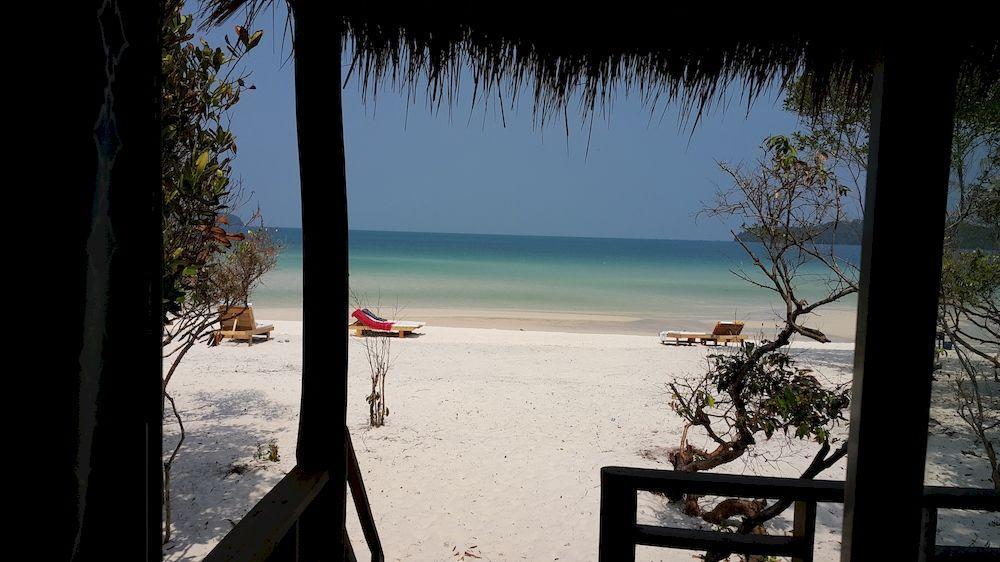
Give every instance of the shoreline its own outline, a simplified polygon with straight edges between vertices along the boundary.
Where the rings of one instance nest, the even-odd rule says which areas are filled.
[[[656,335],[663,330],[710,331],[716,322],[725,318],[704,314],[660,314],[642,315],[593,311],[567,311],[512,309],[478,309],[438,307],[401,307],[397,319],[426,322],[428,326],[455,328],[476,328],[539,332],[556,332],[582,334]],[[834,343],[854,343],[855,337],[856,313],[854,309],[832,308],[810,318],[810,325],[822,330]],[[776,314],[762,310],[756,310],[737,319],[745,322],[744,333],[754,339],[770,336],[776,332],[781,320]],[[255,316],[259,321],[302,321],[301,307],[281,307],[255,306]],[[392,316],[391,310],[383,307],[382,316]]]

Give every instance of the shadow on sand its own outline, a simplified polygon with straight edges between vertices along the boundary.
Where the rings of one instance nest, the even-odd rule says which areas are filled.
[[[280,464],[259,458],[260,446],[277,437],[277,431],[262,431],[249,424],[240,423],[239,418],[249,415],[266,419],[278,419],[287,407],[269,401],[258,391],[246,390],[212,395],[202,393],[195,396],[191,408],[182,413],[187,435],[175,461],[171,478],[173,517],[172,539],[164,548],[164,559],[175,561],[199,560],[204,556],[209,547],[228,533],[259,499],[285,475]],[[179,434],[172,414],[168,410],[165,414],[164,449],[169,455]],[[294,455],[294,451],[281,450],[280,456]]]

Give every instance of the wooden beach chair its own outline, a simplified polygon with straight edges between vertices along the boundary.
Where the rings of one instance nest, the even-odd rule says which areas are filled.
[[[254,337],[262,336],[266,339],[270,339],[270,332],[274,330],[274,325],[257,325],[254,318],[252,307],[248,306],[219,307],[220,317],[220,329],[215,332],[213,341],[216,345],[226,338],[242,341],[247,341],[249,345],[252,345]]]
[[[379,317],[367,309],[357,309],[352,314],[353,321],[348,326],[350,334],[354,336],[364,336],[368,333],[397,333],[399,338],[403,338],[425,325],[423,322],[417,322],[390,320]]]
[[[718,321],[711,333],[675,331],[664,331],[660,333],[661,342],[665,344],[672,342],[676,345],[683,343],[690,345],[697,342],[707,345],[710,341],[714,346],[722,343],[727,346],[729,342],[741,343],[748,338],[741,334],[744,323],[739,321]]]

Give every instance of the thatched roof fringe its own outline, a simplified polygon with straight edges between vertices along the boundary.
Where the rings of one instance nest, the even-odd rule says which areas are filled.
[[[361,16],[342,16],[345,51],[354,53],[347,79],[357,79],[364,97],[377,97],[380,88],[392,87],[414,102],[421,86],[433,110],[456,103],[460,85],[467,73],[471,80],[473,105],[497,99],[502,106],[513,107],[524,92],[530,95],[537,124],[559,116],[566,120],[570,103],[578,101],[584,120],[611,106],[617,93],[635,94],[652,109],[663,102],[680,102],[683,114],[696,123],[705,110],[723,98],[729,87],[738,87],[748,108],[767,90],[775,86],[782,90],[796,77],[803,77],[803,109],[819,110],[830,97],[859,106],[867,106],[879,45],[844,37],[809,38],[797,35],[766,39],[710,38],[665,28],[661,21],[637,21],[625,26],[610,22],[574,23],[532,20],[517,23],[492,20],[449,22],[440,18],[430,21]],[[962,81],[987,89],[1000,80],[1000,41],[989,39],[958,44]],[[217,25],[243,8],[249,21],[275,0],[204,0],[205,25]]]
[[[810,99],[822,101],[834,85],[843,89],[840,94],[866,104],[873,60],[861,65],[855,63],[865,49],[850,53],[794,38],[783,41],[684,42],[650,49],[642,41],[630,44],[621,37],[602,38],[578,33],[575,37],[532,36],[529,32],[514,38],[489,24],[424,27],[412,24],[390,24],[348,16],[345,20],[347,48],[353,53],[352,72],[358,74],[363,95],[374,94],[386,83],[414,100],[420,84],[433,109],[456,101],[463,69],[471,76],[473,102],[496,96],[512,106],[525,90],[531,95],[536,118],[540,123],[564,114],[572,101],[577,100],[585,118],[613,103],[616,92],[635,94],[651,108],[662,102],[680,102],[683,112],[696,120],[732,86],[739,86],[748,107],[774,84],[781,88],[801,73],[810,77],[811,91],[825,94]]]

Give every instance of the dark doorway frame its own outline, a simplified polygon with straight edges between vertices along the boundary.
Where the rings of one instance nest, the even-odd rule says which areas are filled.
[[[69,285],[77,304],[69,314],[78,376],[63,382],[67,397],[63,490],[71,501],[59,513],[67,526],[59,546],[74,560],[102,559],[112,547],[116,552],[144,552],[149,560],[159,560],[161,493],[160,326],[159,23],[158,2],[96,2],[87,62],[91,78],[83,114],[90,127],[73,141],[90,164],[81,168]],[[892,536],[901,560],[916,559],[921,529],[921,501],[936,310],[945,212],[957,56],[943,39],[886,43],[873,94],[873,120],[855,362],[850,461],[845,491],[844,562],[873,559],[873,546]],[[303,386],[296,468],[281,493],[301,493],[287,531],[254,549],[253,559],[345,560],[353,557],[344,534],[349,443],[345,430],[347,339],[321,337],[319,310],[347,304],[347,212],[339,64],[329,64],[332,51],[339,57],[341,30],[329,26],[338,19],[330,3],[298,2],[295,6],[296,109],[299,115],[299,142],[303,213],[304,308]],[[895,325],[911,325],[909,354],[901,355],[882,345],[896,338]],[[895,436],[891,462],[877,444]],[[885,518],[879,506],[892,500],[893,517]],[[269,519],[267,497],[256,508]],[[239,532],[228,544],[251,536]],[[239,525],[253,523],[254,512]],[[211,560],[227,559],[220,550]]]

